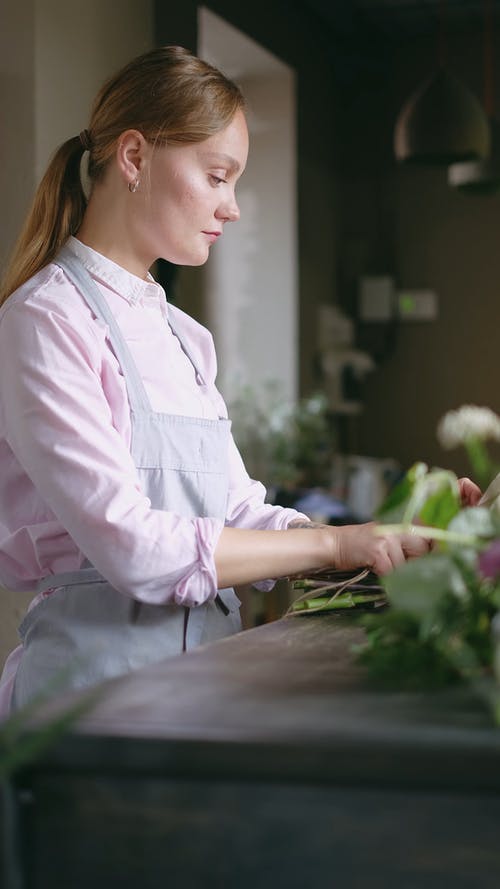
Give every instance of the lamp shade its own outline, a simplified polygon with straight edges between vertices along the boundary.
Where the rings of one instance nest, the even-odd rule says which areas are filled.
[[[405,163],[447,166],[456,162],[482,159],[488,156],[490,149],[490,131],[487,117],[476,97],[463,83],[441,66],[437,72],[427,79],[406,102],[399,115],[395,126],[394,143],[395,154],[398,161]]]
[[[476,161],[472,161],[453,164],[448,168],[448,184],[453,187],[467,194],[476,195],[493,195],[500,192],[500,123],[492,118],[490,122],[491,136],[491,152],[488,158]]]

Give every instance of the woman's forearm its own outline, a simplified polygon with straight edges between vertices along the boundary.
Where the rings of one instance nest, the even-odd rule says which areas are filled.
[[[249,583],[321,569],[331,564],[333,556],[333,551],[326,526],[311,523],[310,526],[285,530],[248,530],[233,528],[224,528],[220,536],[215,552],[215,562],[219,588]]]

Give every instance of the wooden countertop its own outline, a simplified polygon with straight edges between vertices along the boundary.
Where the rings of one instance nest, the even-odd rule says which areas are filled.
[[[104,684],[99,699],[72,732],[43,759],[48,768],[107,770],[199,776],[232,776],[340,783],[498,791],[500,787],[500,730],[493,727],[488,711],[464,687],[431,694],[380,691],[373,687],[352,654],[352,646],[362,640],[363,634],[348,615],[317,615],[286,618],[220,641]],[[58,707],[76,699],[74,694],[58,700]]]

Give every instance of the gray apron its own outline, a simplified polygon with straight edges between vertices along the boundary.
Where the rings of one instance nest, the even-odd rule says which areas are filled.
[[[24,650],[14,684],[12,707],[22,706],[33,694],[47,686],[55,675],[67,670],[65,688],[83,688],[191,649],[203,643],[240,631],[239,600],[232,589],[219,590],[215,600],[190,608],[174,604],[154,605],[140,602],[116,591],[87,560],[80,570],[48,576],[38,583],[37,592],[55,590],[29,611],[19,628]],[[75,285],[95,315],[108,326],[110,343],[124,376],[131,411],[131,452],[144,494],[149,497],[153,508],[172,511],[184,517],[213,517],[225,520],[228,489],[228,452],[230,421],[224,418],[216,420],[181,416],[154,412],[131,354],[109,306],[82,263],[65,247],[55,260]],[[172,330],[194,368],[197,384],[204,385],[203,378],[170,321]]]

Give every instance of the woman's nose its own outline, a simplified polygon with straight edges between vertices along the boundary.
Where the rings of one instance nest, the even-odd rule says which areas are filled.
[[[233,197],[221,205],[216,213],[216,216],[224,221],[238,221],[240,217],[240,210],[234,194]]]

